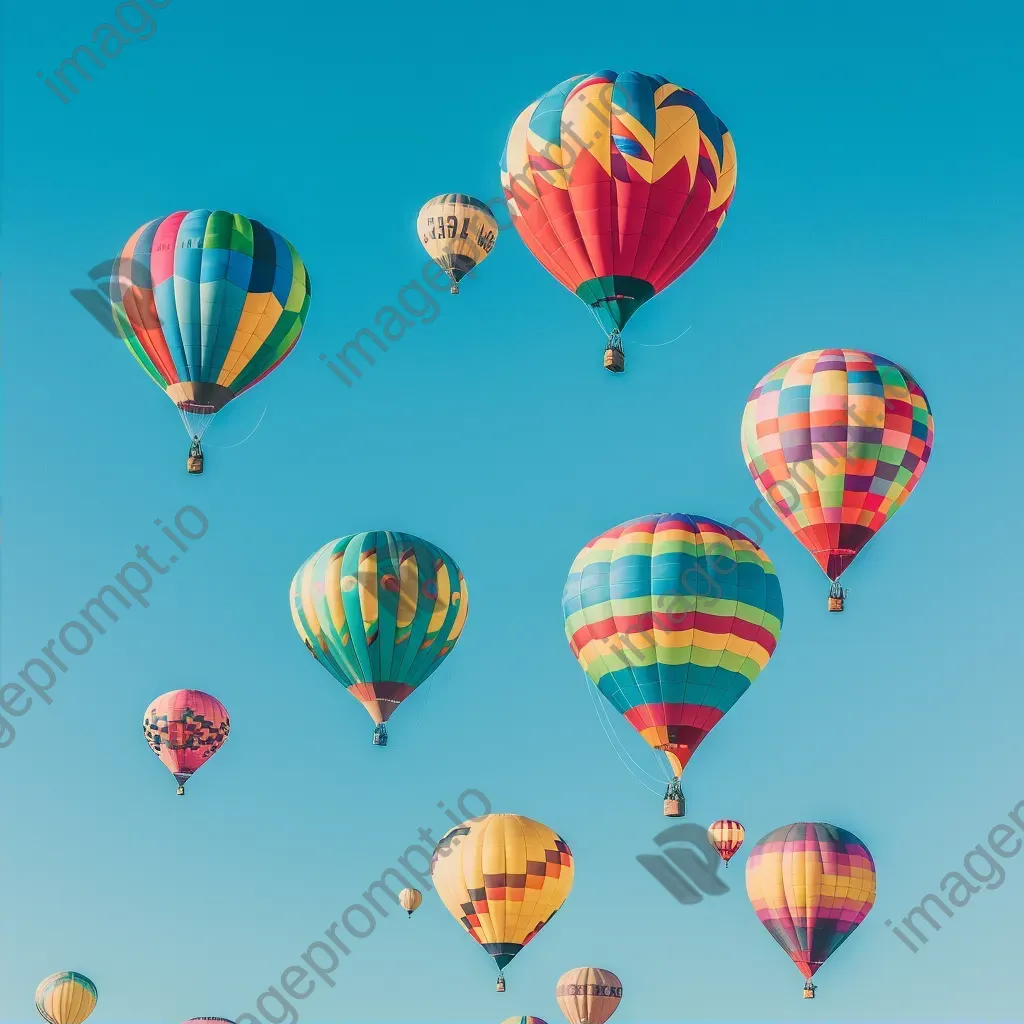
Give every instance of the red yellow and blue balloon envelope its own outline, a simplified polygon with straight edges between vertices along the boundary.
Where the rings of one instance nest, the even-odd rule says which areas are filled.
[[[551,275],[586,303],[605,332],[615,338],[639,307],[682,275],[711,244],[724,220],[736,187],[736,153],[729,130],[700,97],[658,75],[604,70],[567,79],[547,92],[519,114],[510,131],[500,163],[502,184],[513,224],[530,251]]]

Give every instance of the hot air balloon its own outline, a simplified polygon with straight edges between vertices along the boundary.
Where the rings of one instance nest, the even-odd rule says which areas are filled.
[[[64,971],[47,976],[38,986],[35,995],[35,1004],[38,1012],[48,1024],[83,1024],[95,1008],[98,999],[97,990],[93,982],[82,974],[72,971]]]
[[[183,1024],[234,1024],[234,1022],[226,1018],[212,1017],[196,1017],[188,1020]]]
[[[777,575],[766,553],[739,531],[703,516],[674,513],[646,516],[617,526],[591,541],[574,560],[563,592],[562,609],[570,649],[601,692],[653,749],[665,751],[674,775],[664,798],[666,816],[683,816],[685,809],[679,779],[693,752],[764,668],[776,646],[783,620],[783,603]]]
[[[530,251],[551,275],[585,302],[608,337],[604,366],[615,373],[625,369],[620,333],[636,310],[687,270],[710,245],[725,218],[735,190],[737,156],[727,128],[697,95],[658,76],[606,70],[567,79],[525,109],[513,123],[501,161],[501,178],[512,221]]]
[[[854,834],[830,824],[800,822],[771,831],[751,850],[746,867],[746,890],[758,918],[807,979],[803,998],[814,998],[815,986],[809,980],[866,917],[874,902],[876,890],[875,866],[869,850]]]
[[[728,819],[720,819],[712,824],[708,829],[708,837],[711,844],[727,866],[731,859],[743,844],[745,836],[745,832],[741,823]]]
[[[547,1024],[541,1018],[525,1015],[523,1016],[511,1017],[502,1022],[502,1024]]]
[[[178,784],[177,795],[184,795],[185,782],[222,747],[230,732],[230,722],[227,710],[216,698],[199,690],[181,689],[166,693],[154,699],[144,716],[143,731],[149,746],[173,775]]]
[[[408,534],[378,531],[349,535],[326,544],[302,565],[291,583],[290,600],[293,621],[298,634],[314,657],[363,705],[375,723],[374,745],[387,745],[386,723],[400,703],[431,675],[453,649],[463,629],[468,612],[468,595],[463,575],[452,558],[435,545]]]
[[[404,888],[398,895],[399,905],[406,910],[409,917],[419,908],[422,903],[422,893],[418,890],[414,888]]]
[[[434,262],[446,272],[452,281],[451,294],[458,294],[460,281],[485,259],[492,249],[498,233],[497,223],[489,207],[481,201],[465,194],[443,194],[430,199],[420,210],[417,221],[417,229],[422,245]]]
[[[566,1019],[572,1024],[605,1024],[617,1008],[622,996],[622,984],[616,975],[609,971],[594,967],[582,967],[568,971],[559,978],[556,987],[556,1000]]]
[[[786,526],[814,558],[831,581],[829,611],[841,612],[846,594],[838,579],[867,543],[905,501],[920,480],[933,447],[933,417],[923,390],[905,369],[883,357],[850,348],[812,351],[783,361],[762,379],[749,397],[742,420],[741,443],[747,465],[756,484]]]
[[[141,366],[174,403],[192,440],[189,459],[189,473],[203,472],[201,438],[223,406],[267,376],[289,354],[299,338],[310,302],[310,279],[302,260],[288,241],[259,222],[226,211],[178,211],[143,225],[130,237],[115,265],[110,287],[113,318],[125,342]]]
[[[573,857],[565,841],[545,825],[524,816],[511,814],[489,814],[470,820],[448,831],[436,846],[430,866],[432,880],[446,908],[494,960],[498,968],[497,992],[505,989],[503,969],[560,909],[571,888],[574,874]]]

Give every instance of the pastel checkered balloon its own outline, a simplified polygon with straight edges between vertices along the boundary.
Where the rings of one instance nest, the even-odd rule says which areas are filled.
[[[919,481],[932,450],[933,420],[927,397],[908,371],[890,360],[863,351],[837,348],[811,351],[782,362],[762,378],[749,397],[742,420],[741,444],[750,475],[786,526],[808,550],[831,581],[836,581],[868,542],[906,500]]]

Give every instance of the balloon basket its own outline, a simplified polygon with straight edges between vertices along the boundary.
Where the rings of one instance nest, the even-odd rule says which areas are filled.
[[[459,288],[457,283],[452,285],[451,290],[450,289],[452,295],[459,295]]]
[[[804,986],[803,997],[805,999],[815,999],[815,994],[816,986],[810,983]]]
[[[204,456],[189,456],[187,464],[189,475],[201,475],[204,471]]]
[[[185,791],[184,792],[184,787],[183,785],[179,785],[177,789],[177,795],[179,796],[183,796]]]
[[[663,803],[663,814],[667,817],[684,817],[684,812],[681,799],[665,799]]]
[[[386,729],[382,722],[375,727],[373,738],[373,745],[386,746],[388,739]]]
[[[612,373],[620,373],[624,372],[624,354],[621,349],[609,347],[605,350],[603,366]]]
[[[501,993],[505,992],[505,981],[503,977],[499,975],[496,985],[496,992]]]
[[[831,613],[840,613],[844,611],[844,597],[832,597],[830,596],[828,600],[828,611]]]

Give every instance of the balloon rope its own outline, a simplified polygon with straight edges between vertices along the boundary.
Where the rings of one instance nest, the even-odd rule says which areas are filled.
[[[215,414],[192,414],[182,408],[177,407],[181,419],[190,437],[197,435],[201,439],[209,429],[214,419]]]
[[[692,329],[692,325],[691,325],[679,335],[667,342],[655,344],[639,342],[640,341],[631,340],[631,344],[637,345],[641,347],[664,347],[672,343],[685,335]]]
[[[265,407],[257,423],[247,436],[241,441],[231,445],[211,445],[210,447],[218,449],[225,450],[240,446],[249,440],[260,426],[265,415],[268,407]]]
[[[592,691],[597,688],[587,680],[586,685],[595,708],[598,719],[609,741],[616,753],[620,761],[640,784],[646,789],[657,794],[661,794],[661,788],[654,789],[635,773],[623,756],[620,743],[611,726],[607,716],[607,710],[600,703],[600,694],[595,695]],[[659,781],[656,776],[652,775],[645,769],[626,751],[626,755],[635,767],[648,778]]]

